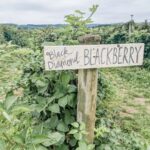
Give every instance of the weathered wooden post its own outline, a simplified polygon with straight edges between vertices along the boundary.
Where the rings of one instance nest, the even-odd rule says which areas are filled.
[[[134,18],[133,20],[134,15],[131,15],[131,20],[129,22],[129,36],[131,36],[131,35],[134,31]]]
[[[94,137],[95,119],[96,107],[97,89],[97,83],[98,73],[97,69],[81,69],[79,70],[78,71],[78,95],[77,114],[77,121],[85,123],[86,127],[87,134],[86,137],[85,137],[88,143],[93,143]],[[92,45],[101,43],[100,42],[100,36],[96,35],[84,35],[86,36],[82,36],[78,39],[80,43],[81,44]]]

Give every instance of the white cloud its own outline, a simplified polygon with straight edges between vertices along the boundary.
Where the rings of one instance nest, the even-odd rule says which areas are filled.
[[[149,0],[54,0],[4,0],[0,0],[0,23],[12,23],[25,24],[29,23],[38,24],[47,24],[64,23],[64,16],[68,14],[73,13],[74,10],[79,9],[83,11],[87,11],[90,6],[91,8],[92,4],[99,4],[99,8],[95,15],[93,17],[94,22],[97,23],[106,23],[121,22],[125,22],[129,20],[131,14],[135,14],[135,20],[138,21],[143,21],[146,19],[150,19],[150,4]]]

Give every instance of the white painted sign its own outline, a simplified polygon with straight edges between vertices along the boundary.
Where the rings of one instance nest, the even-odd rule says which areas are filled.
[[[137,43],[135,44],[118,44],[98,45],[86,45],[66,46],[45,46],[44,49],[45,69],[48,70],[60,70],[79,69],[96,68],[113,67],[132,66],[141,65],[143,64],[144,48],[144,44],[142,43]]]

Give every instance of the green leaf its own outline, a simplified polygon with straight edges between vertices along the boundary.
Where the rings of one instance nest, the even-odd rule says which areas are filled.
[[[64,135],[58,132],[53,132],[55,133],[49,133],[48,138],[50,139],[44,142],[43,143],[44,146],[48,147],[48,146],[57,144],[63,137],[64,139]]]
[[[78,150],[88,150],[88,147],[86,143],[82,141],[79,142],[79,146]]]
[[[4,107],[2,103],[0,101],[0,112],[3,112],[4,111]]]
[[[4,124],[2,125],[0,125],[0,135],[7,132],[8,130]]]
[[[75,107],[75,102],[76,104],[75,98],[75,94],[69,94],[68,97],[68,105],[72,107]]]
[[[73,148],[77,143],[77,140],[73,138],[73,139],[70,140],[69,143]]]
[[[33,109],[31,110],[39,113],[44,109],[45,105],[43,104],[33,104],[31,106],[30,104],[30,108]]]
[[[36,146],[36,150],[49,150],[47,148],[41,145],[37,145],[39,146]]]
[[[17,135],[13,137],[13,139],[16,143],[20,144],[24,144],[24,138],[22,136],[18,135]]]
[[[31,110],[29,106],[21,105],[20,106],[16,106],[10,111],[14,114],[18,114],[17,115],[21,113],[27,112],[31,112]]]
[[[0,141],[0,150],[6,150],[6,145],[5,141],[1,140]]]
[[[74,136],[76,140],[81,140],[82,138],[82,134],[80,133],[76,133],[72,136]]]
[[[93,13],[95,13],[99,6],[100,5],[94,5],[90,8],[88,9]]]
[[[51,129],[53,129],[57,126],[58,122],[58,117],[59,116],[55,115],[51,117],[49,126],[50,126]]]
[[[56,146],[56,150],[69,150],[68,145],[62,144],[57,147]]]
[[[50,105],[48,108],[48,110],[49,110],[54,113],[60,113],[60,109],[58,104],[52,104],[54,105]]]
[[[38,144],[49,141],[49,138],[47,136],[43,135],[35,135],[37,136],[32,137],[31,143],[34,144]]]
[[[7,110],[10,109],[11,106],[16,102],[17,98],[18,97],[14,96],[12,92],[9,92],[6,96],[6,98],[4,104],[5,102],[5,107]]]
[[[86,126],[85,127],[85,123],[82,122],[80,125],[80,130],[85,130]]]
[[[78,132],[78,130],[77,129],[73,129],[71,130],[70,130],[69,134],[74,134]]]
[[[74,85],[69,85],[68,88],[68,93],[70,93],[77,92],[77,87]]]
[[[43,93],[47,90],[48,82],[46,80],[42,80],[40,79],[36,81],[36,85],[38,89],[38,93]]]
[[[65,110],[65,116],[64,120],[66,125],[73,123],[75,121],[75,117],[72,116],[69,110]]]
[[[77,122],[75,122],[70,125],[74,126],[72,127],[79,128],[79,123]]]
[[[67,132],[69,129],[67,125],[62,121],[61,120],[57,126],[57,130],[61,131],[62,132]]]
[[[51,96],[53,97],[47,98],[47,101],[49,104],[57,98],[55,96]]]
[[[71,77],[69,73],[67,72],[62,72],[61,76],[60,79],[61,77],[61,82],[65,85],[67,85],[69,82]]]
[[[81,15],[84,15],[85,13],[79,10],[75,10],[75,12]]]
[[[88,146],[88,150],[94,150],[95,146],[94,144],[89,144]]]
[[[68,101],[67,96],[66,96],[62,98],[60,98],[58,102],[59,106],[64,107],[66,106]]]
[[[49,150],[47,148],[41,145],[32,145],[28,146],[27,150]],[[15,148],[15,150],[16,150],[16,149]]]
[[[64,93],[62,93],[59,91],[57,91],[54,95],[56,99],[58,99],[64,96]],[[57,90],[58,90],[58,89],[57,88]]]
[[[47,84],[48,83],[41,80],[37,80],[36,83],[37,87],[45,87]]]
[[[7,112],[4,112],[2,113],[5,118],[10,122],[11,122],[12,118]]]

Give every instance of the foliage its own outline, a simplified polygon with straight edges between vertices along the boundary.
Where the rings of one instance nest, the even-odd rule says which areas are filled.
[[[1,34],[2,38],[5,38],[3,39],[2,39],[1,43],[6,43],[3,41],[7,41],[8,42],[12,41],[12,43],[22,47],[24,47],[28,45],[27,37],[27,33],[22,30],[18,29],[17,28],[13,26],[13,27],[6,26],[2,26],[1,30]]]
[[[143,67],[147,69],[148,70],[150,70],[150,59],[145,59]]]
[[[149,143],[149,123],[150,123],[148,118],[149,114],[146,109],[149,107],[149,84],[150,73],[148,70],[141,68],[134,67],[132,68],[123,68],[115,69],[101,70],[101,74],[105,74],[105,80],[111,80],[112,88],[107,91],[108,94],[110,90],[115,88],[115,93],[110,95],[109,100],[106,97],[105,101],[101,101],[100,105],[98,105],[97,113],[97,117],[95,133],[96,136],[95,143],[97,149],[134,149],[147,150]],[[137,98],[144,99],[148,98],[145,104],[139,104],[133,100]],[[131,109],[136,110],[135,114],[130,113]]]
[[[145,98],[150,98],[149,91],[149,68],[150,64],[149,60],[150,46],[150,39],[148,26],[144,27],[144,28],[137,24],[133,33],[129,36],[128,25],[115,25],[98,27],[89,29],[86,25],[92,22],[91,18],[99,6],[95,5],[89,9],[90,14],[87,18],[84,12],[77,10],[74,14],[68,15],[65,18],[67,25],[57,28],[50,26],[44,28],[29,30],[19,28],[15,25],[6,26],[2,25],[0,27],[0,44],[4,44],[0,48],[0,73],[1,71],[0,82],[1,86],[0,93],[3,98],[0,97],[0,149],[19,150],[75,150],[90,150],[94,149],[101,150],[119,150],[121,149],[146,150],[147,142],[150,138],[148,126],[149,122],[148,115],[139,114],[140,117],[135,118],[131,120],[122,119],[119,114],[121,108],[116,107],[117,105],[121,105],[134,95],[138,96],[141,92]],[[145,57],[144,66],[140,68],[105,70],[101,69],[99,72],[97,106],[96,116],[97,116],[95,132],[95,139],[94,144],[88,144],[83,137],[87,134],[85,130],[85,125],[82,123],[75,122],[76,118],[77,96],[77,76],[75,71],[56,71],[48,72],[44,71],[43,54],[41,50],[44,45],[78,44],[78,37],[88,33],[97,34],[101,35],[102,39],[101,43],[116,43],[139,42],[145,42]],[[121,89],[126,90],[125,87],[133,94],[129,93],[127,94],[131,97],[123,98],[122,97]],[[144,128],[140,123],[145,121]]]
[[[132,149],[145,150],[147,149],[147,145],[142,141],[141,142],[141,137],[136,134],[133,132],[129,133],[125,133],[123,132],[118,128],[111,129],[106,127],[104,128],[103,126],[104,130],[101,134],[101,136],[97,137],[96,142],[95,140],[96,144],[96,150],[107,150],[105,149],[112,150],[118,150],[123,149],[121,150]]]
[[[139,31],[135,31],[131,36],[129,41],[132,42],[133,42],[137,43],[135,42],[140,43],[145,43],[145,54],[144,52],[145,57],[150,58],[150,33],[148,32],[146,31],[148,30],[143,30]]]
[[[72,33],[70,39],[76,40],[79,36],[86,34],[84,33],[89,33],[89,31],[87,27],[87,24],[92,23],[91,17],[93,16],[96,11],[98,7],[98,5],[94,5],[88,10],[90,11],[90,15],[86,18],[83,17],[85,17],[85,13],[79,10],[77,10],[76,9],[75,14],[72,14],[65,16],[66,22],[69,23],[69,26],[65,27],[67,28],[65,29],[69,31],[65,33]],[[67,34],[66,35],[67,37]]]
[[[128,36],[127,32],[123,32],[117,31],[115,32],[107,39],[107,43],[111,43],[109,44],[114,43],[126,43],[128,40]]]
[[[148,29],[144,29],[140,28],[140,24],[139,26],[138,24],[134,26],[136,27],[134,31],[130,36],[129,33],[129,29],[125,26],[127,25],[117,25],[113,26],[112,24],[112,26],[100,27],[98,29],[94,29],[97,30],[94,32],[99,32],[99,33],[102,37],[102,43],[108,44],[121,43],[143,43],[145,44],[145,48],[144,57],[146,58],[150,58],[149,56],[150,54],[150,40],[149,27]]]
[[[76,77],[75,72],[69,71],[49,72],[45,72],[43,68],[43,57],[41,51],[32,52],[31,50],[30,55],[25,55],[26,51],[22,52],[22,54],[18,51],[21,55],[24,55],[24,59],[23,71],[21,79],[17,83],[17,85],[13,86],[13,89],[7,93],[6,100],[1,103],[0,111],[1,113],[1,128],[0,137],[2,138],[1,143],[1,147],[9,149],[36,149],[72,149],[92,149],[94,145],[88,145],[82,138],[86,133],[84,129],[84,124],[79,125],[75,120],[76,108]],[[103,103],[113,100],[116,96],[116,91],[114,86],[111,81],[107,79],[104,75],[106,75],[101,70],[98,85],[98,93],[97,118],[101,118],[97,120],[95,132],[96,137],[95,142],[95,149],[138,149],[142,150],[146,147],[145,143],[140,136],[133,132],[127,132],[123,131],[120,127],[115,126],[112,118],[119,115],[115,115],[109,120],[108,114],[106,107],[103,107]],[[135,79],[134,70],[130,76],[131,70],[126,74],[120,70],[118,74],[123,78],[127,80]],[[16,91],[20,88],[24,89],[22,94],[15,95],[14,91]],[[13,54],[13,57],[19,53]],[[144,82],[143,86],[146,81],[146,78]]]
[[[99,85],[98,88],[98,95],[97,95],[100,100],[99,103],[100,103],[105,100],[109,100],[107,99],[111,100],[115,97],[115,93],[116,93],[115,89],[111,82],[105,78],[105,75],[101,72],[99,72],[98,85]]]

